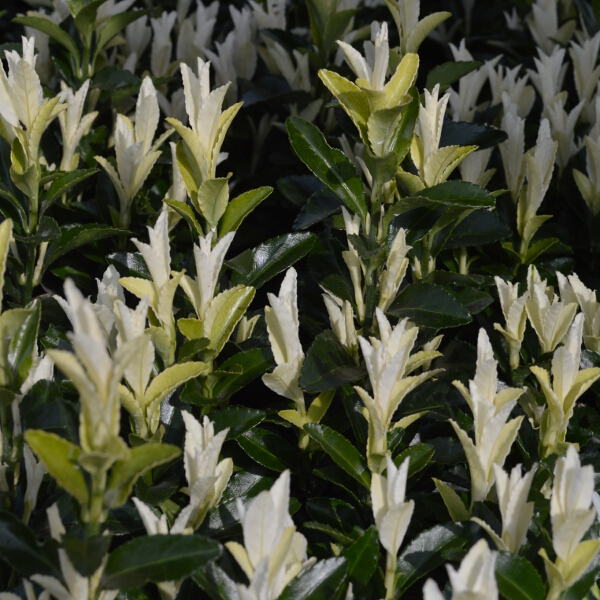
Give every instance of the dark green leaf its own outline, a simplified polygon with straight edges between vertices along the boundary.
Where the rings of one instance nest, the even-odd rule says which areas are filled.
[[[225,400],[257,378],[261,376],[271,368],[274,364],[274,360],[270,349],[266,348],[257,348],[235,354],[220,365],[219,370],[224,371],[231,371],[219,379],[211,389],[212,398],[216,399],[220,402]],[[234,372],[241,370],[239,373]]]
[[[35,300],[27,315],[13,336],[9,343],[7,358],[7,364],[10,380],[10,386],[15,393],[20,389],[23,383],[27,379],[33,360],[33,355],[37,348],[37,337],[41,315],[41,304],[39,300]],[[4,316],[10,311],[6,311],[3,316]]]
[[[455,62],[447,62],[433,68],[428,74],[425,87],[431,91],[438,82],[441,86],[448,86],[474,70],[483,65],[478,61],[457,61]]]
[[[379,540],[377,530],[375,526],[371,526],[356,542],[342,553],[342,556],[346,558],[348,565],[348,574],[350,578],[355,580],[363,585],[367,584],[373,575],[380,559]]]
[[[344,436],[330,428],[321,424],[308,424],[303,427],[314,440],[320,444],[325,452],[333,459],[335,463],[360,483],[368,489],[370,486],[370,477],[369,472],[365,458],[358,451]]]
[[[102,561],[108,550],[111,542],[111,536],[102,535],[89,538],[82,538],[67,536],[63,537],[62,542],[62,546],[66,551],[73,565],[79,573],[85,577],[91,577],[101,565]]]
[[[299,230],[306,229],[328,217],[338,211],[342,203],[336,195],[332,193],[329,189],[326,188],[313,194],[302,208],[293,225],[293,230]]]
[[[456,300],[458,300],[469,312],[472,315],[479,313],[493,302],[493,298],[486,292],[471,287],[461,288],[461,291],[448,290]]]
[[[57,259],[61,256],[74,249],[94,241],[104,239],[118,234],[119,230],[108,226],[96,224],[88,224],[84,225],[76,224],[68,224],[60,228],[60,236],[49,244],[44,263],[44,270]]]
[[[2,560],[24,576],[29,577],[38,574],[51,576],[60,579],[60,570],[55,549],[51,553],[51,547],[43,547],[39,545],[32,530],[15,515],[7,511],[0,511],[0,548],[2,548]]]
[[[460,326],[471,321],[471,317],[468,311],[451,295],[439,286],[426,283],[416,283],[407,286],[396,298],[390,307],[388,313],[400,319],[408,317],[415,325],[437,329]]]
[[[104,589],[124,589],[136,587],[149,582],[157,582],[177,580],[190,576],[193,572],[210,561],[218,559],[222,552],[221,546],[215,541],[196,535],[154,535],[135,539],[122,545],[109,556],[103,576],[101,584]]]
[[[491,126],[465,122],[458,122],[447,120],[443,126],[439,146],[443,147],[452,145],[463,146],[477,145],[479,150],[490,148],[505,141],[509,136],[504,131]]]
[[[332,600],[341,589],[345,582],[347,576],[348,566],[344,558],[338,557],[321,561],[300,574],[299,576],[292,580],[279,597],[280,600]]]
[[[43,215],[52,203],[74,186],[84,181],[99,171],[98,169],[92,168],[88,169],[83,169],[61,174],[53,180],[46,194],[46,198],[42,205],[41,214]]]
[[[344,533],[349,534],[356,528],[363,529],[365,526],[362,518],[360,514],[353,506],[342,500],[333,498],[309,498],[306,503],[306,510],[309,515],[314,521],[325,524]]]
[[[398,466],[408,458],[410,458],[409,469],[409,477],[410,477],[423,469],[428,465],[435,453],[435,449],[432,445],[424,443],[412,445],[397,456],[394,460],[395,464]]]
[[[307,393],[317,393],[338,388],[362,378],[367,374],[365,368],[357,366],[349,352],[340,342],[333,331],[325,331],[317,336],[307,353],[303,364],[299,381],[300,387]]]
[[[356,486],[355,479],[347,474],[344,470],[334,465],[315,469],[311,472],[329,484],[331,483],[338,486],[343,489],[358,502],[367,502],[367,490],[363,487]]]
[[[54,219],[46,216],[44,216],[39,220],[38,228],[35,234],[27,236],[14,235],[15,240],[29,244],[39,245],[43,242],[49,242],[58,238],[61,232],[58,224]]]
[[[237,438],[237,442],[248,455],[254,460],[265,467],[277,472],[281,472],[289,468],[295,470],[297,463],[297,451],[285,440],[278,435],[262,428],[254,428],[246,432]]]
[[[228,406],[210,416],[215,426],[215,434],[226,428],[230,428],[226,439],[235,439],[264,420],[266,415],[263,411],[239,406]]]
[[[197,570],[191,577],[197,585],[209,595],[212,600],[239,600],[239,596],[236,583],[214,562],[210,562],[205,568]]]
[[[336,194],[351,211],[359,215],[364,219],[367,213],[367,207],[363,184],[352,162],[339,150],[331,148],[327,143],[323,134],[316,126],[301,118],[292,116],[286,121],[290,141],[296,153],[312,172]]]
[[[126,253],[116,253],[108,255],[107,258],[108,263],[114,265],[122,276],[138,277],[151,280],[151,276],[145,261],[140,253],[134,253],[128,252]]]
[[[496,217],[493,212],[485,210],[477,210],[472,212],[455,227],[450,238],[445,244],[445,248],[449,249],[462,247],[477,246],[496,242],[508,238],[511,234],[510,228]]]
[[[446,562],[443,553],[452,550],[457,550],[463,547],[466,542],[461,525],[455,524],[438,525],[419,534],[404,550],[397,559],[397,588],[403,592],[434,569]]]
[[[542,579],[537,571],[530,562],[523,557],[506,552],[501,552],[496,563],[496,577],[500,594],[507,600],[543,600],[545,597],[545,590]]]
[[[231,280],[232,285],[242,284],[259,288],[271,279],[291,266],[306,255],[315,244],[316,236],[312,233],[289,233],[269,240],[251,250],[247,250],[231,260],[225,263],[234,270]]]

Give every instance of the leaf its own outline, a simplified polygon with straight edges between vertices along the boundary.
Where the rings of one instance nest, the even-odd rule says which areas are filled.
[[[197,192],[197,203],[196,207],[206,220],[211,230],[214,230],[217,226],[219,221],[224,214],[228,205],[229,195],[229,177],[221,178],[208,179],[202,182]]]
[[[459,521],[468,521],[471,515],[470,511],[465,506],[457,492],[446,483],[438,479],[433,478],[434,483],[439,492],[451,518],[454,522]]]
[[[196,570],[192,576],[195,583],[214,600],[240,600],[236,583],[214,562],[210,562],[205,568]]]
[[[397,565],[397,591],[403,592],[434,569],[446,562],[444,553],[450,550],[460,550],[465,544],[467,540],[463,536],[463,527],[457,524],[438,525],[419,534],[405,549],[398,558]]]
[[[97,56],[107,43],[124,28],[131,23],[151,12],[151,10],[140,10],[124,12],[114,15],[105,21],[98,37],[95,52],[95,56]]]
[[[365,458],[358,451],[344,436],[330,428],[321,424],[306,424],[304,428],[314,440],[320,444],[325,452],[333,459],[335,463],[369,490],[370,485],[370,475]]]
[[[204,374],[210,370],[209,366],[201,362],[184,362],[186,363],[172,365],[157,375],[151,382],[146,391],[144,400],[146,404],[162,400],[166,395],[170,393],[188,380]]]
[[[299,230],[306,229],[339,211],[342,204],[338,197],[328,189],[325,188],[313,194],[302,207],[293,225],[293,230]]]
[[[296,153],[309,169],[339,197],[350,210],[364,219],[368,211],[363,184],[354,166],[341,150],[333,149],[328,145],[322,132],[314,125],[298,117],[291,116],[286,121],[290,141]]]
[[[266,348],[257,348],[236,354],[220,365],[219,370],[226,371],[241,367],[242,373],[226,373],[215,383],[211,389],[211,397],[216,399],[220,402],[224,401],[233,394],[247,385],[252,381],[264,374],[274,365],[274,360],[270,349]]]
[[[52,203],[74,186],[84,181],[99,171],[99,169],[91,168],[87,169],[78,170],[67,173],[61,174],[53,180],[46,194],[46,198],[42,205],[40,214],[43,215]]]
[[[440,139],[439,147],[452,146],[450,145],[465,146],[477,145],[479,150],[490,148],[505,141],[508,137],[507,133],[502,130],[491,126],[465,122],[458,122],[447,120],[444,123]]]
[[[210,348],[218,353],[220,352],[225,344],[229,339],[235,327],[246,311],[253,299],[255,294],[255,288],[248,286],[236,286],[225,291],[218,295],[212,302],[207,312],[204,323],[205,334],[210,338]]]
[[[460,326],[471,321],[471,317],[468,311],[451,295],[442,288],[432,284],[419,282],[407,286],[398,295],[390,307],[388,313],[400,319],[408,317],[415,325],[437,329]]]
[[[229,427],[229,431],[225,440],[235,439],[260,423],[265,419],[266,415],[265,411],[238,406],[228,406],[211,415],[214,424],[215,434]]]
[[[100,535],[89,538],[80,538],[67,535],[63,537],[61,542],[62,546],[66,551],[73,565],[79,573],[85,577],[91,577],[101,565],[104,557],[108,551],[112,540],[110,536]]]
[[[48,35],[66,48],[72,58],[73,57],[77,65],[79,65],[79,50],[75,42],[71,36],[58,25],[49,18],[36,17],[32,16],[21,16],[11,20],[14,23],[34,28]]]
[[[37,350],[37,337],[41,315],[41,301],[35,300],[31,309],[13,336],[8,345],[7,364],[9,373],[10,385],[13,391],[18,392],[28,376],[32,365],[34,352]],[[5,311],[5,315],[11,311]]]
[[[319,498],[309,498],[306,503],[306,510],[308,514],[314,521],[326,524],[333,529],[343,532],[349,535],[355,530],[360,530],[364,529],[365,525],[359,512],[350,504],[342,500],[333,498]]]
[[[348,567],[347,562],[343,557],[338,557],[319,561],[318,563],[304,571],[290,582],[279,597],[279,600],[332,600],[344,585],[347,575]]]
[[[203,231],[201,226],[198,222],[192,208],[186,203],[166,198],[162,201],[179,214],[188,224],[196,236],[203,236]]]
[[[493,243],[507,238],[511,236],[511,231],[509,227],[499,219],[493,212],[485,210],[477,210],[472,212],[455,227],[449,239],[445,245],[445,249],[450,249],[463,247],[476,246]]]
[[[54,556],[45,548],[39,545],[33,531],[11,512],[3,510],[0,513],[0,548],[2,548],[2,560],[25,577],[30,577],[36,574],[48,575],[57,578],[61,578],[56,552],[54,552]]]
[[[411,446],[399,454],[394,460],[397,466],[402,464],[406,458],[410,458],[408,477],[412,476],[426,467],[431,460],[435,452],[435,448],[429,444],[423,443],[419,443]]]
[[[482,66],[483,63],[476,61],[455,61],[444,63],[435,67],[428,73],[425,88],[431,91],[435,85],[439,83],[441,87],[450,85],[469,73]]]
[[[316,241],[316,236],[312,233],[288,233],[269,240],[251,250],[247,250],[233,259],[226,261],[226,265],[234,270],[231,280],[232,285],[244,284],[258,289],[268,281],[291,266],[306,255],[312,248]]]
[[[498,557],[496,563],[496,576],[499,592],[507,600],[543,600],[545,597],[545,590],[542,578],[538,572],[528,560],[521,556],[505,552],[501,552]]]
[[[246,432],[238,437],[236,441],[248,455],[254,460],[265,467],[277,472],[282,472],[288,468],[294,470],[297,468],[297,452],[289,443],[278,435],[267,430],[257,427]]]
[[[59,485],[77,500],[80,505],[87,505],[89,497],[88,489],[81,470],[77,461],[81,453],[81,449],[70,442],[54,434],[39,430],[27,430],[24,435],[25,440],[30,447],[45,464],[49,472]]]
[[[44,271],[51,264],[61,256],[74,249],[91,242],[103,239],[119,234],[119,230],[108,226],[97,224],[68,224],[60,228],[60,236],[51,242],[48,247],[44,263]]]
[[[58,224],[54,219],[47,216],[43,216],[38,223],[38,228],[35,234],[27,236],[14,235],[15,240],[28,244],[33,244],[37,246],[44,242],[49,242],[56,239],[60,236],[60,229]]]
[[[180,457],[182,452],[180,448],[166,444],[148,444],[131,448],[129,459],[117,461],[112,469],[105,494],[105,503],[108,507],[113,508],[120,506],[126,502],[130,495],[134,485],[138,478],[154,467],[170,462]]]
[[[273,192],[273,188],[268,186],[264,186],[259,188],[245,192],[239,196],[230,201],[220,221],[219,228],[219,238],[232,231],[236,231],[247,216],[263,201]]]
[[[137,538],[122,545],[109,556],[101,581],[102,589],[128,589],[143,585],[147,582],[157,582],[179,580],[189,576],[208,562],[219,558],[222,552],[221,546],[215,541],[196,535],[156,535]]]
[[[349,352],[340,342],[333,331],[329,330],[318,335],[308,350],[303,364],[299,381],[300,387],[307,393],[317,393],[338,388],[362,378],[367,374],[365,368],[357,366]]]
[[[451,295],[463,305],[469,312],[472,315],[479,313],[493,302],[493,298],[486,292],[471,287],[467,287],[457,291],[450,289],[448,290]]]
[[[370,526],[359,539],[342,553],[348,564],[348,576],[363,585],[367,585],[374,573],[380,560],[380,555],[379,540],[377,530],[375,526]]]

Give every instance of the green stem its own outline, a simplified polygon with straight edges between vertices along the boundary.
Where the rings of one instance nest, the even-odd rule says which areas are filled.
[[[86,527],[86,533],[87,537],[91,537],[99,535],[101,525],[104,520],[105,515],[104,510],[104,495],[107,477],[106,471],[103,470],[96,473],[92,476],[92,486],[91,495],[89,503]]]
[[[384,600],[391,600],[394,598],[395,586],[396,564],[396,557],[387,552],[386,562],[385,583],[386,595]]]
[[[367,336],[370,334],[372,326],[375,309],[376,287],[378,279],[377,274],[377,270],[373,270],[372,272],[367,272],[365,279],[366,281],[365,310],[365,318],[363,324],[363,335]]]

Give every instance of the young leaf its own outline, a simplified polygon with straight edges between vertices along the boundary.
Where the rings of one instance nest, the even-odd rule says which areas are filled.
[[[219,226],[219,238],[231,231],[237,231],[243,220],[263,201],[273,192],[273,188],[268,186],[264,186],[253,190],[250,190],[244,193],[230,201],[221,219]]]
[[[210,561],[217,560],[222,552],[221,546],[215,541],[196,535],[156,535],[137,538],[122,545],[109,556],[101,581],[102,589],[129,589],[144,585],[147,582],[159,582],[183,579]]]
[[[71,495],[82,505],[87,505],[89,495],[88,490],[82,471],[77,462],[81,449],[70,442],[54,434],[39,430],[29,430],[24,433],[25,440],[30,447],[45,464],[49,472],[59,485]]]
[[[30,312],[25,318],[10,340],[8,348],[7,360],[7,364],[10,381],[10,386],[16,393],[20,389],[23,383],[27,378],[29,374],[33,360],[33,355],[37,347],[37,337],[41,315],[41,302],[36,299],[31,309],[26,309]],[[3,316],[10,312],[6,311]]]
[[[366,459],[358,451],[344,436],[330,428],[321,424],[308,424],[303,427],[314,440],[320,444],[325,452],[331,456],[335,463],[369,490],[370,485],[370,477]]]
[[[305,120],[298,117],[290,116],[286,122],[290,141],[296,153],[309,169],[341,199],[351,211],[359,215],[363,220],[368,212],[363,184],[352,163],[341,150],[333,149],[328,145],[322,132],[314,125]]]

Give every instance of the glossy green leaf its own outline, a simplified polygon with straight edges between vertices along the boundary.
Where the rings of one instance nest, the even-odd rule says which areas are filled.
[[[49,242],[60,237],[60,229],[58,224],[54,219],[44,215],[39,221],[36,233],[28,236],[22,236],[15,234],[14,235],[15,240],[28,244],[32,244],[36,246],[40,245],[43,242]]]
[[[541,576],[529,561],[523,557],[506,552],[501,552],[496,562],[496,577],[500,594],[507,600],[543,600],[545,597],[545,589]]]
[[[460,326],[471,321],[471,317],[467,309],[450,294],[440,287],[432,284],[424,283],[415,283],[409,285],[400,292],[390,307],[388,313],[400,319],[408,317],[415,325],[438,329]]]
[[[96,56],[110,40],[128,25],[147,14],[151,12],[151,10],[136,10],[134,11],[121,12],[110,17],[103,25],[97,40],[96,47]]]
[[[84,181],[99,171],[99,169],[91,168],[89,169],[83,169],[61,174],[53,180],[46,194],[45,200],[42,205],[40,214],[43,215],[44,213],[54,201],[60,197],[73,187],[78,184]]]
[[[511,230],[506,224],[499,220],[494,213],[486,210],[476,210],[472,212],[455,227],[449,239],[445,244],[446,249],[475,246],[493,243],[507,238],[511,236]]]
[[[297,451],[288,442],[278,435],[262,428],[256,427],[237,437],[236,441],[251,458],[260,464],[267,468],[277,472],[281,472],[287,469],[297,470]]]
[[[211,415],[216,434],[226,428],[228,428],[227,440],[237,438],[263,421],[266,415],[264,411],[238,406],[228,406]]]
[[[61,256],[81,246],[97,240],[101,240],[118,234],[119,230],[108,226],[96,224],[88,224],[84,225],[76,224],[70,224],[60,227],[60,236],[51,242],[48,247],[44,263],[44,271],[51,264]]]
[[[493,298],[487,292],[470,287],[466,287],[457,291],[450,289],[447,291],[467,309],[471,315],[479,313],[493,302]]]
[[[221,237],[231,231],[236,231],[247,216],[263,201],[273,192],[273,188],[269,186],[265,186],[245,192],[230,201],[220,221],[219,228],[219,236]]]
[[[112,508],[120,506],[126,502],[130,495],[137,479],[153,468],[172,461],[180,457],[182,452],[180,448],[166,444],[145,444],[147,445],[133,447],[130,452],[129,460],[121,460],[117,461],[111,471],[105,495],[105,504]]]
[[[82,450],[70,442],[54,434],[39,430],[27,430],[24,435],[25,440],[30,447],[45,464],[49,472],[59,485],[71,495],[82,505],[87,505],[89,494],[82,470],[77,462]]]
[[[366,460],[363,456],[344,436],[332,429],[322,424],[308,424],[303,427],[315,441],[319,443],[325,452],[333,459],[335,463],[360,483],[368,489],[370,485],[370,476]]]
[[[474,70],[482,66],[482,63],[478,61],[458,61],[454,62],[447,62],[435,67],[428,73],[425,87],[431,91],[438,82],[441,86],[448,86]]]
[[[62,538],[61,545],[66,551],[71,562],[78,572],[85,577],[91,577],[101,565],[104,558],[109,549],[111,541],[111,536],[101,535],[88,538],[73,537],[68,535]]]
[[[397,587],[402,593],[433,570],[446,562],[444,552],[461,549],[467,541],[462,527],[456,523],[448,525],[438,525],[421,533],[401,552],[397,562]]]
[[[348,569],[347,561],[343,557],[338,557],[320,561],[316,564],[303,572],[297,577],[293,579],[280,595],[279,600],[332,600],[341,590],[346,581]]]
[[[309,169],[341,199],[351,211],[365,218],[368,210],[363,185],[352,162],[346,157],[342,151],[332,148],[328,145],[322,132],[314,125],[298,117],[290,116],[286,122],[290,141],[296,153]]]
[[[364,533],[354,544],[345,550],[341,555],[347,560],[348,566],[348,576],[352,579],[358,581],[361,585],[366,585],[374,574],[380,559],[380,555],[379,540],[377,530],[375,526],[371,526]]]
[[[34,352],[37,350],[37,337],[41,315],[41,301],[35,300],[28,314],[10,340],[8,347],[7,362],[7,366],[9,371],[10,385],[13,391],[18,392],[28,376],[32,365]]]
[[[228,359],[220,365],[219,370],[225,372],[211,388],[211,396],[220,402],[222,402],[257,378],[261,376],[274,366],[274,360],[270,349],[264,348],[257,348],[236,354]],[[241,369],[241,373],[236,371]]]
[[[251,250],[247,250],[225,264],[234,270],[231,280],[232,285],[244,284],[258,289],[268,281],[291,266],[306,255],[312,249],[317,237],[311,233],[289,233],[270,239]]]
[[[358,380],[366,375],[366,368],[357,366],[349,352],[340,342],[333,331],[329,330],[318,335],[308,351],[304,360],[299,381],[300,386],[304,391],[312,394],[335,389],[344,385]]]
[[[143,536],[123,544],[109,556],[101,581],[102,589],[127,589],[143,585],[147,582],[157,582],[177,580],[187,577],[210,561],[218,559],[222,552],[221,546],[215,541],[196,535],[157,535],[153,536]]]
[[[411,446],[399,454],[394,460],[395,464],[398,466],[404,462],[408,458],[410,458],[409,469],[409,477],[410,477],[422,470],[428,465],[435,453],[435,448],[429,444],[425,443],[419,443]]]
[[[70,56],[74,58],[77,64],[79,64],[79,50],[75,42],[71,36],[51,19],[32,16],[21,16],[14,19],[12,22],[17,24],[34,28],[46,34],[66,48]]]
[[[491,126],[465,122],[446,121],[443,127],[439,145],[441,147],[453,145],[462,146],[466,146],[477,145],[479,150],[490,148],[503,142],[508,138],[508,134],[502,130]]]
[[[39,544],[32,530],[11,512],[2,509],[0,513],[0,548],[2,548],[2,560],[25,577],[30,577],[37,574],[52,576],[60,579],[60,571],[56,549],[52,553],[52,547],[44,547]]]
[[[237,585],[216,563],[210,562],[207,566],[194,572],[192,578],[197,585],[210,596],[211,600],[239,600]]]
[[[365,524],[359,511],[350,504],[342,500],[334,498],[324,498],[319,497],[308,499],[306,503],[306,511],[313,521],[326,524],[332,528],[350,535],[354,529],[361,530],[365,528]]]
[[[342,204],[339,198],[326,187],[310,196],[300,211],[293,225],[293,230],[299,230],[306,229],[322,221],[333,214],[339,211]]]

